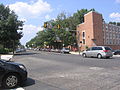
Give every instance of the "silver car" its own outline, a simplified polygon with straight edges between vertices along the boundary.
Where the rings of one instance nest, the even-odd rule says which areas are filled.
[[[88,48],[87,50],[83,51],[82,56],[85,57],[91,57],[104,58],[109,58],[113,56],[112,49],[110,47],[104,46],[96,46],[94,47]]]
[[[61,51],[61,53],[69,53],[70,51],[70,49],[68,48],[63,48]]]

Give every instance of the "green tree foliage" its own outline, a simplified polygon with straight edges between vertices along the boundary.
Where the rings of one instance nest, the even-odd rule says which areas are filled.
[[[117,25],[116,24],[116,22],[109,22],[109,24]]]
[[[109,24],[111,24],[115,25],[120,26],[120,22],[109,22]]]
[[[62,48],[64,44],[64,46],[72,45],[75,45],[76,41],[76,26],[79,24],[84,22],[84,15],[89,12],[92,11],[96,11],[93,9],[89,10],[85,9],[80,9],[82,10],[79,10],[71,16],[69,16],[64,12],[60,13],[57,17],[56,20],[51,20],[47,22],[47,28],[44,29],[46,30],[38,32],[37,36],[30,41],[25,45],[27,45],[31,46],[34,42],[36,46],[44,46],[44,44],[45,44],[51,47],[52,46],[56,47],[57,48]],[[60,28],[58,28],[58,25],[60,25]]]
[[[18,16],[12,11],[10,10],[8,6],[7,7],[2,4],[0,4],[0,44],[3,45],[4,48],[12,48],[13,47],[13,43],[14,41],[14,45],[17,46],[19,43],[19,39],[23,36],[22,32],[17,32],[18,29],[19,31],[21,26],[22,28],[23,24],[23,21],[18,20]]]
[[[120,26],[120,22],[117,22],[117,26]]]

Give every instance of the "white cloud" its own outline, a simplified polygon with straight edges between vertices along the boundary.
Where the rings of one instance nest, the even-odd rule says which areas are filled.
[[[24,44],[32,39],[30,38],[34,38],[35,37],[37,32],[42,31],[44,29],[42,27],[33,25],[24,25],[23,27],[23,31],[24,35],[20,41],[21,41],[23,45],[26,45]]]
[[[37,26],[39,23],[42,23],[38,20],[40,18],[45,19],[50,19],[50,16],[48,14],[52,12],[53,10],[50,4],[42,0],[35,0],[37,1],[22,2],[17,2],[13,4],[11,4],[9,5],[10,9],[14,11],[19,17],[19,20],[25,21],[23,28],[23,31],[22,31],[24,35],[20,41],[21,41],[21,43],[25,45],[25,43],[31,40],[31,38],[34,38],[35,37],[37,32],[41,30],[44,30],[39,26]],[[36,27],[35,24],[36,24],[37,24]],[[40,22],[36,22],[38,21]]]
[[[14,4],[9,5],[10,9],[15,11],[17,15],[18,14],[20,17],[25,18],[31,18],[35,17],[33,18],[38,17],[44,14],[48,13],[52,11],[52,9],[49,3],[42,1],[44,0],[39,0],[36,2],[32,2],[31,4],[23,2],[17,2]]]
[[[120,0],[116,0],[117,3],[120,3]]]
[[[50,20],[51,19],[50,15],[46,15],[45,18],[46,20]]]
[[[38,27],[33,25],[24,25],[23,28],[23,32],[26,34],[30,34],[34,32],[35,33],[42,30],[42,29],[39,25]]]
[[[115,21],[120,22],[120,13],[116,12],[117,13],[114,12],[109,15],[109,16],[111,20],[111,21]]]
[[[110,18],[120,18],[120,13],[116,12],[118,13],[113,13],[115,12],[111,13],[110,16],[109,14]]]

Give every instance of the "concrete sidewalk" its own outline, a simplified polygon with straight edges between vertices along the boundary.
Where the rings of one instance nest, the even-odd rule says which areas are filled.
[[[71,51],[70,54],[79,55],[79,52],[75,52]],[[80,54],[81,56],[81,51]]]
[[[120,55],[113,55],[113,57],[120,57]]]

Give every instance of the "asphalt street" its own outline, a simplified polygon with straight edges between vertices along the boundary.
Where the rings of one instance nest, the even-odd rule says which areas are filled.
[[[21,87],[25,90],[120,90],[120,57],[115,57],[108,59],[87,58],[84,58],[78,55],[65,54],[49,52],[33,51],[30,51],[20,54],[14,56],[13,60],[16,62],[22,63],[23,64],[27,67],[28,73],[29,73],[27,82],[24,83]]]

